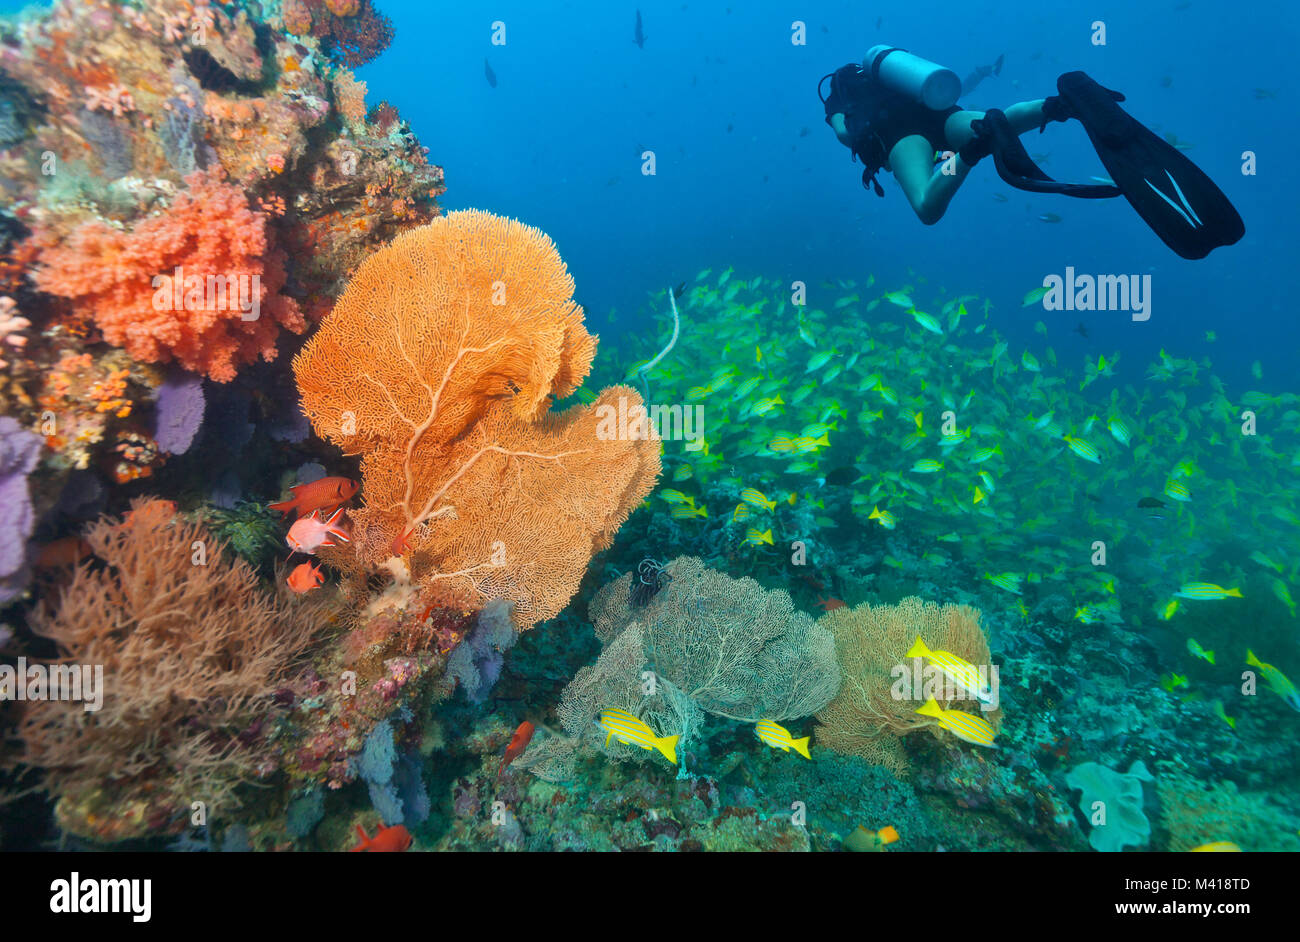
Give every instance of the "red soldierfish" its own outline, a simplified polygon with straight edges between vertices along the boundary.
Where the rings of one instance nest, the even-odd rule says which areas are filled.
[[[300,517],[308,515],[314,511],[320,511],[327,514],[333,512],[353,497],[359,488],[359,483],[343,477],[325,477],[312,482],[291,487],[292,500],[268,504],[269,509],[281,511],[282,519],[295,509]]]
[[[525,751],[535,731],[534,724],[525,720],[515,731],[505,752],[497,777],[500,778],[505,769],[511,762]]]
[[[413,842],[412,836],[404,826],[381,827],[373,838],[368,836],[362,826],[358,824],[356,830],[361,839],[361,843],[350,849],[354,852],[402,852],[407,850]]]
[[[314,555],[319,547],[336,545],[335,539],[344,542],[349,542],[349,533],[335,522],[343,512],[340,507],[328,520],[321,520],[317,511],[313,511],[310,516],[301,517],[292,524],[285,539],[287,544],[293,551]]]
[[[303,594],[320,587],[324,580],[323,574],[319,566],[315,566],[310,562],[304,562],[295,568],[288,577],[286,581],[288,586],[296,593]]]

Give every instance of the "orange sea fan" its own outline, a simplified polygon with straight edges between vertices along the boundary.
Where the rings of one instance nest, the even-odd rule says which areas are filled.
[[[652,489],[660,469],[657,440],[651,435],[602,434],[601,418],[642,405],[639,394],[625,387],[608,388],[592,405],[549,414],[551,400],[574,392],[589,370],[597,342],[583,327],[581,310],[572,300],[573,283],[551,241],[538,230],[482,212],[465,210],[404,234],[364,262],[332,312],[293,364],[305,408],[317,431],[350,453],[362,453],[365,505],[354,513],[354,559],[365,568],[384,567],[413,584],[441,580],[481,602],[500,597],[515,602],[515,622],[524,628],[558,613],[574,593],[592,553],[608,544],[617,528]]]

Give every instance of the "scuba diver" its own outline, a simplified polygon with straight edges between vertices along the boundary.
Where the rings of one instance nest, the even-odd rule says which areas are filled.
[[[1024,190],[1093,199],[1123,195],[1153,231],[1182,258],[1200,259],[1218,246],[1234,244],[1244,233],[1244,224],[1233,206],[1208,176],[1177,149],[1131,117],[1118,104],[1125,96],[1102,87],[1081,71],[1063,73],[1057,81],[1058,95],[981,112],[963,110],[956,104],[963,84],[955,73],[896,47],[880,44],[869,50],[862,65],[849,64],[822,78],[818,85],[828,125],[864,166],[862,182],[884,196],[876,176],[882,169],[894,174],[919,219],[928,226],[939,221],[970,170],[983,158],[992,155],[998,173],[1008,185]],[[1084,127],[1113,184],[1079,184],[1054,181],[1033,162],[1018,139],[1022,133],[1074,118]],[[831,81],[829,95],[821,95],[827,78]],[[936,167],[936,153],[946,158]]]

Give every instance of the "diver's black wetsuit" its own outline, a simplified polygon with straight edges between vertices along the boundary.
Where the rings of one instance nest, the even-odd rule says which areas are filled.
[[[944,129],[948,117],[962,109],[956,104],[943,111],[931,110],[909,96],[887,89],[856,64],[851,63],[825,77],[831,79],[830,93],[823,99],[827,124],[831,126],[831,115],[843,112],[852,152],[864,165],[863,184],[873,186],[878,196],[884,193],[874,178],[876,173],[886,165],[889,155],[899,140],[910,135],[922,135],[937,152],[948,150]]]

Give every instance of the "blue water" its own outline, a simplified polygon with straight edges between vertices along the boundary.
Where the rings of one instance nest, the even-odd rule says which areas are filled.
[[[650,328],[634,315],[650,292],[711,266],[817,284],[825,277],[876,277],[886,289],[922,280],[992,300],[997,328],[1013,339],[1051,345],[1069,362],[1120,349],[1122,375],[1134,381],[1161,346],[1182,356],[1211,356],[1220,376],[1250,386],[1249,364],[1257,358],[1274,383],[1293,368],[1300,338],[1287,274],[1294,261],[1293,54],[1300,36],[1296,4],[1254,4],[1247,19],[1236,2],[1007,3],[1002,0],[941,5],[820,2],[799,5],[807,24],[807,45],[791,44],[792,7],[777,2],[640,3],[647,39],[643,50],[632,43],[637,4],[600,2],[431,4],[417,0],[383,0],[398,35],[391,49],[361,72],[373,101],[392,101],[447,172],[446,208],[476,207],[515,216],[550,233],[568,263],[592,327],[604,335]],[[883,200],[861,188],[857,166],[824,123],[816,81],[880,41],[896,44],[965,74],[1005,53],[1004,70],[961,102],[970,108],[997,107],[1054,93],[1057,74],[1079,68],[1127,94],[1130,114],[1193,145],[1188,153],[1233,200],[1247,225],[1244,239],[1199,261],[1184,261],[1163,245],[1122,200],[1087,201],[1011,191],[986,160],[974,170],[938,226],[920,225],[892,177],[882,173]],[[1023,294],[1069,264],[1081,272],[1153,275],[1153,317],[1136,324],[1124,313],[1052,314],[1020,308]],[[1062,180],[1104,173],[1077,122],[1024,137],[1029,152],[1050,154],[1043,169]],[[641,175],[641,153],[656,151],[657,175]],[[1107,45],[1091,44],[1092,22],[1106,23]],[[1242,153],[1257,154],[1258,174],[1242,175]],[[505,23],[506,44],[492,45],[493,23]],[[1031,332],[1040,317],[1049,323],[1045,342]],[[486,57],[499,81],[492,89],[483,74]],[[1064,217],[1058,225],[1037,220],[1045,211]],[[1090,339],[1071,332],[1084,319]],[[1257,87],[1277,96],[1257,100]]]

